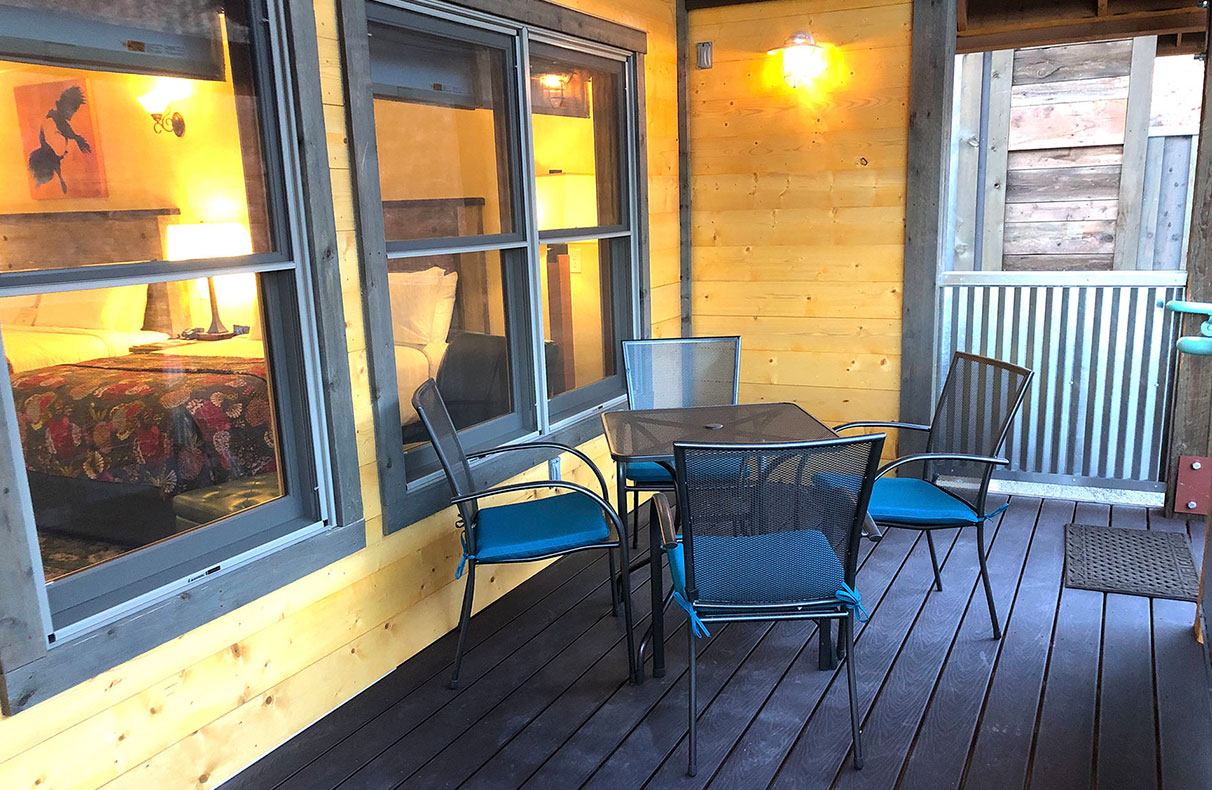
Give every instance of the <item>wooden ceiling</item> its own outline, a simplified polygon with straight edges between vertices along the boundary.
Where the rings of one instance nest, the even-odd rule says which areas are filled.
[[[957,50],[962,53],[1155,35],[1159,37],[1158,54],[1166,54],[1204,52],[1208,11],[1198,5],[1198,0],[957,0]],[[761,2],[765,0],[684,0],[687,10]]]
[[[1194,53],[1204,51],[1208,12],[1194,0],[958,0],[957,17],[957,50],[961,53],[1154,35],[1159,35],[1159,54]]]

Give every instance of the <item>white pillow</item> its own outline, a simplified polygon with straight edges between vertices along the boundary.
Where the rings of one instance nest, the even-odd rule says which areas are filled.
[[[28,326],[33,325],[37,314],[38,294],[0,298],[0,324],[14,326]]]
[[[438,266],[419,272],[393,272],[388,274],[389,294],[391,307],[394,344],[422,347],[432,343],[445,341],[451,324],[457,291],[457,273],[445,271]]]
[[[131,285],[92,290],[45,293],[40,298],[34,325],[129,331],[139,331],[144,325],[148,291],[148,285]]]

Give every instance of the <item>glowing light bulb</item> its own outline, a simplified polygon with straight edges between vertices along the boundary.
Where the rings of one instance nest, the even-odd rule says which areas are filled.
[[[800,32],[788,38],[783,47],[771,50],[767,53],[773,55],[781,53],[784,79],[791,88],[803,87],[813,82],[826,70],[827,66],[824,50],[817,44],[811,34]]]

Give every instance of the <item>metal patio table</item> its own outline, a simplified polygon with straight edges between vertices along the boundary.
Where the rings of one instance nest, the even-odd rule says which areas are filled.
[[[602,414],[605,435],[612,458],[617,462],[657,462],[672,467],[674,442],[704,442],[773,443],[821,440],[838,438],[834,431],[793,403],[759,403],[749,404],[646,410],[624,410]],[[655,519],[649,521],[652,612],[651,623],[654,678],[665,674],[663,616],[658,616],[663,606],[663,564],[660,560],[660,532]],[[835,664],[831,628],[822,623],[819,660],[822,668],[833,668]],[[869,519],[864,534],[873,541],[882,536]],[[643,654],[639,656],[641,678],[643,674]]]

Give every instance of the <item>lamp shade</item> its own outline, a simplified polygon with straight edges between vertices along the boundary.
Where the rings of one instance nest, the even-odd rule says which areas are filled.
[[[249,230],[242,223],[227,222],[221,223],[176,224],[167,226],[166,245],[167,260],[184,260],[233,257],[252,254],[252,244]]]
[[[596,227],[598,223],[596,180],[594,174],[554,171],[537,177],[538,226],[541,230]]]

